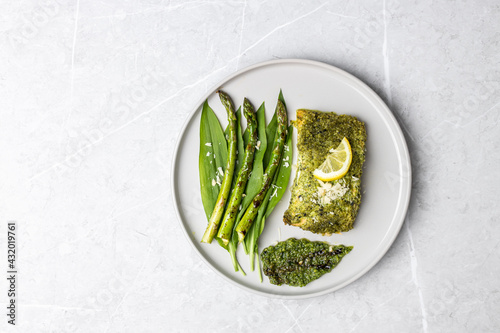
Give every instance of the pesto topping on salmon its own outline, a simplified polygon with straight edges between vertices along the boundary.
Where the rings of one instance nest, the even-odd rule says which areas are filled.
[[[297,120],[293,123],[298,131],[298,139],[297,143],[298,157],[297,172],[292,189],[292,194],[289,207],[284,215],[284,222],[312,232],[326,235],[351,230],[358,211],[361,200],[361,181],[362,169],[365,158],[365,149],[366,133],[364,123],[349,115],[338,115],[333,112],[324,112],[312,110],[298,109],[297,114]],[[313,175],[314,170],[323,163],[330,150],[338,146],[345,136],[350,143],[353,156],[351,165],[345,176],[337,180],[326,182],[319,181]]]
[[[274,246],[269,246],[262,251],[261,257],[263,265],[263,272],[269,279],[272,284],[279,285],[286,284],[292,286],[297,286],[302,287],[331,271],[340,263],[341,259],[351,251],[353,247],[341,245],[331,245],[325,242],[314,241],[310,241],[306,239],[299,239],[291,238]]]

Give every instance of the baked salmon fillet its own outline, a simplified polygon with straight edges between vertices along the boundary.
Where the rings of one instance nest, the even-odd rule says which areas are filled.
[[[297,171],[293,185],[290,203],[284,214],[284,223],[289,225],[296,226],[314,233],[327,235],[351,230],[358,212],[361,200],[361,183],[362,169],[365,159],[365,152],[366,132],[364,123],[352,116],[346,115],[338,115],[333,112],[323,112],[314,110],[300,109],[296,112],[297,120],[293,123],[297,130],[297,146],[298,154]],[[350,142],[353,157],[350,167],[346,175],[338,180],[323,182],[314,177],[313,173],[324,161],[330,150],[336,148],[345,136]]]

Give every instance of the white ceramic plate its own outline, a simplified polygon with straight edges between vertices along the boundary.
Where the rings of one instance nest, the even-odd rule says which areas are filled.
[[[393,115],[384,103],[369,87],[353,76],[335,67],[319,62],[293,59],[264,62],[244,69],[232,75],[211,90],[197,104],[184,126],[175,151],[172,172],[174,201],[179,219],[189,241],[207,264],[228,281],[250,291],[266,296],[295,299],[322,295],[342,288],[362,276],[380,260],[394,241],[404,221],[410,197],[411,185],[411,169],[408,151],[403,134]],[[249,259],[240,247],[237,253],[240,263],[246,272],[247,277],[233,270],[229,254],[215,242],[210,245],[199,243],[207,224],[201,201],[198,170],[199,136],[199,126],[202,103],[207,99],[219,118],[223,127],[227,125],[225,111],[215,93],[220,87],[231,96],[237,108],[247,96],[257,109],[262,102],[266,102],[266,116],[268,122],[274,111],[279,90],[282,89],[288,110],[289,120],[295,120],[295,109],[304,108],[335,112],[355,116],[366,124],[367,134],[367,151],[362,183],[362,203],[352,231],[327,237],[307,232],[295,227],[284,225],[282,218],[290,200],[290,190],[286,193],[269,218],[259,241],[260,250],[279,241],[292,237],[326,241],[332,244],[351,245],[355,247],[333,271],[302,288],[272,285],[264,275],[264,282],[260,283],[256,272],[249,272]],[[294,142],[294,165],[296,160],[296,136]],[[296,174],[293,168],[289,188]]]

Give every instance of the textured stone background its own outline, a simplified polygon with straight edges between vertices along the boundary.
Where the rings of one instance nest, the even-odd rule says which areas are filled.
[[[497,1],[207,1],[144,0],[130,1],[78,1],[63,0],[0,1],[0,214],[3,226],[9,219],[18,221],[20,270],[18,332],[258,332],[498,332],[500,328],[500,219],[499,198],[500,130],[498,125],[500,105],[500,6]],[[213,85],[240,68],[275,58],[302,58],[322,61],[340,67],[364,80],[386,101],[403,128],[410,150],[414,172],[412,201],[404,227],[388,254],[367,275],[333,294],[300,301],[285,301],[255,296],[227,283],[202,262],[185,238],[176,217],[170,193],[172,152],[182,126],[195,104]],[[6,307],[6,279],[0,279],[0,305]],[[2,314],[1,331],[13,331]],[[0,245],[5,249],[6,231],[0,231]],[[1,251],[0,260],[6,264],[6,250]]]

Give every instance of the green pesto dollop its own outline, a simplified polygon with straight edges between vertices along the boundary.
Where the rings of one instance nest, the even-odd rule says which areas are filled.
[[[325,242],[315,241],[311,241],[307,239],[299,239],[291,238],[275,245],[265,248],[261,254],[261,258],[263,265],[263,272],[269,279],[272,284],[279,285],[286,284],[292,286],[302,287],[324,275],[329,272],[339,264],[342,258],[352,250],[353,246],[335,245],[331,245]]]

